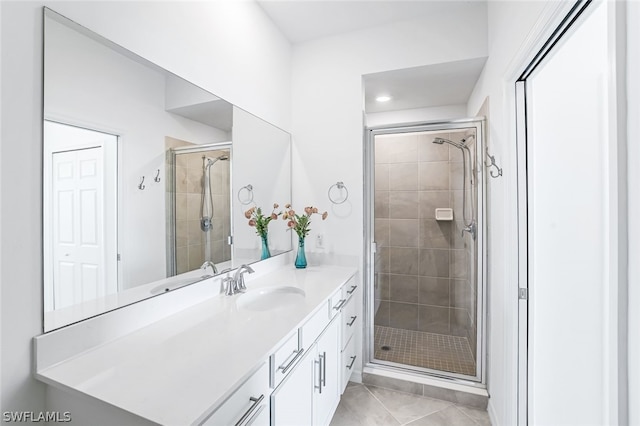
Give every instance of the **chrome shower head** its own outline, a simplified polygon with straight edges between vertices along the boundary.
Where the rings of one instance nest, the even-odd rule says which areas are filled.
[[[436,137],[432,142],[436,144],[442,145],[442,144],[446,143],[461,149],[464,147],[464,143],[454,142],[450,140],[444,138]]]
[[[215,162],[220,161],[225,161],[229,159],[229,157],[226,153],[215,158],[207,157],[203,157],[206,163],[205,167],[211,167]]]

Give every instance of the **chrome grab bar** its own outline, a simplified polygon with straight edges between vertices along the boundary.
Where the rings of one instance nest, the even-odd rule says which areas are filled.
[[[246,426],[251,423],[245,423],[251,416],[255,410],[259,407],[260,403],[264,400],[264,393],[257,398],[251,397],[248,399],[253,403],[251,407],[246,411],[240,419],[235,425],[236,426],[242,426],[244,422]]]
[[[282,365],[278,367],[278,370],[282,370],[282,373],[285,374],[295,363],[302,355],[304,351],[303,347],[302,349],[294,350],[292,354],[296,354],[286,366],[282,366]]]
[[[357,318],[357,316],[351,316],[351,322],[348,322],[347,325],[352,327],[355,322]]]

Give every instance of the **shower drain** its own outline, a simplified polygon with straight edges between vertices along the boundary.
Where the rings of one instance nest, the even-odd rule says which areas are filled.
[[[391,347],[387,345],[383,345],[385,346],[381,346],[381,350],[387,351],[391,350]]]

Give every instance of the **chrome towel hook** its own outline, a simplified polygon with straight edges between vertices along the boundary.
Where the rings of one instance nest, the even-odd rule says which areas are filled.
[[[348,190],[342,181],[338,181],[337,183],[329,187],[328,193],[328,197],[330,201],[334,204],[341,204],[345,202],[348,198],[349,193]],[[332,190],[335,188],[341,192],[342,192],[343,189],[346,193],[343,199],[339,199],[336,201],[332,195]]]
[[[154,179],[155,182],[159,183],[161,181],[160,174],[160,169],[157,169],[157,173]]]
[[[140,190],[144,190],[145,188],[144,181],[145,177],[143,175],[141,178],[140,184],[139,182],[138,189]]]
[[[494,167],[495,167],[497,172],[495,175],[493,169],[492,171],[491,169],[489,173],[492,178],[497,178],[503,175],[503,170],[497,165],[495,161],[495,157],[491,155],[486,150],[485,155],[489,158],[490,162],[489,165],[485,160],[484,165],[489,168]]]

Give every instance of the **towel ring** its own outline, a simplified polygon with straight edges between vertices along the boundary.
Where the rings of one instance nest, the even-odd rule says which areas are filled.
[[[341,204],[345,202],[348,198],[349,194],[348,190],[342,181],[339,181],[335,184],[334,184],[329,188],[328,193],[328,197],[330,201],[334,204]],[[332,191],[334,187],[340,190],[344,189],[346,193],[343,200],[337,201],[332,197]]]
[[[239,201],[242,205],[247,205],[253,202],[254,195],[253,194],[253,188],[251,184],[249,184],[239,189],[237,196],[237,197]],[[247,196],[244,202],[242,198],[241,197],[243,189],[247,191]]]

